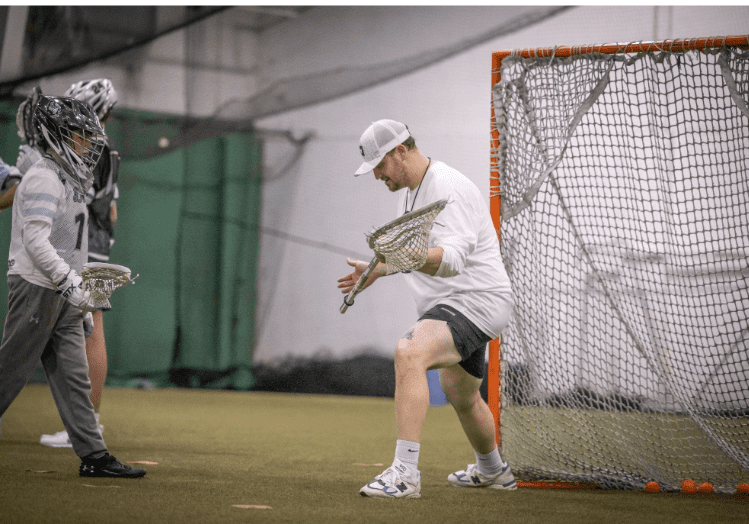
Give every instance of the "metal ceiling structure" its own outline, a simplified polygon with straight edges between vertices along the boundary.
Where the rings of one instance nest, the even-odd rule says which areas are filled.
[[[66,71],[96,60],[108,58],[122,52],[145,44],[165,34],[218,14],[228,8],[236,11],[236,25],[244,29],[260,33],[280,23],[298,16],[312,7],[300,6],[146,6],[59,6],[0,7],[0,22],[2,33],[3,57],[14,56],[18,65],[15,71],[3,74],[0,84],[0,97],[10,95],[14,87],[28,81]],[[19,14],[25,14],[25,28],[18,27]]]

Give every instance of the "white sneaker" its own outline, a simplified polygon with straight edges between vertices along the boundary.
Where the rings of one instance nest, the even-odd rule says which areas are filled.
[[[42,435],[39,442],[43,445],[56,448],[72,448],[72,445],[69,439],[68,433],[64,430],[51,435],[47,434]]]
[[[66,430],[64,430],[51,435],[46,434],[41,436],[40,441],[41,444],[49,447],[60,448],[73,448]],[[104,427],[103,425],[99,425],[100,433],[103,433]]]
[[[399,459],[395,459],[392,465],[381,474],[375,477],[374,481],[369,483],[360,490],[360,494],[365,497],[398,498],[402,497],[409,498],[419,498],[421,495],[420,472],[416,472],[416,479],[413,478],[408,467]]]
[[[500,473],[493,477],[487,477],[479,473],[476,464],[471,464],[467,466],[466,470],[458,471],[453,473],[448,476],[448,481],[451,485],[461,487],[483,487],[491,489],[510,490],[517,490],[517,485],[515,479],[508,462],[504,466]]]

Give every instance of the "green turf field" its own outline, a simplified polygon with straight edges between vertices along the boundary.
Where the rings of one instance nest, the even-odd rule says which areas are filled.
[[[738,523],[749,524],[749,499],[740,496],[618,491],[521,490],[510,492],[462,489],[449,486],[445,479],[452,470],[462,469],[474,458],[450,407],[430,408],[424,431],[420,468],[422,472],[422,498],[413,500],[379,500],[362,498],[357,490],[392,462],[394,444],[393,399],[171,389],[155,390],[105,389],[102,406],[103,433],[111,453],[124,462],[148,461],[146,478],[135,480],[84,479],[77,476],[79,461],[70,449],[51,449],[38,444],[40,435],[63,429],[46,385],[28,385],[3,417],[0,441],[0,523],[177,523],[182,524],[252,522],[327,523],[533,523]],[[235,507],[268,505],[269,509]]]

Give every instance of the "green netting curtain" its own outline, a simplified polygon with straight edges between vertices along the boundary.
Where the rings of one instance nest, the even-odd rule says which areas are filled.
[[[141,385],[249,389],[254,383],[252,372],[261,181],[260,172],[261,147],[251,131],[240,131],[224,136],[205,137],[157,152],[159,140],[168,137],[172,145],[184,135],[185,122],[175,117],[122,111],[107,123],[107,131],[121,150],[119,216],[110,262],[127,266],[140,275],[132,286],[116,291],[112,298],[113,309],[103,315],[109,362],[107,385],[124,386]],[[0,156],[10,164],[15,163],[19,142],[15,126],[16,103],[0,103]],[[0,248],[7,249],[10,237],[11,211],[0,212]],[[4,320],[7,309],[7,282],[0,277],[0,314]]]

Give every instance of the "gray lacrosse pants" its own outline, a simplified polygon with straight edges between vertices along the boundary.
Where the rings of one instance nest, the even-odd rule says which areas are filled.
[[[81,311],[73,307],[63,298],[52,290],[32,284],[17,275],[8,275],[9,307],[5,322],[0,353],[0,416],[2,416],[30,379],[40,359],[56,405],[76,455],[82,457],[106,450],[106,446],[101,436],[90,399],[91,384],[89,378]]]

